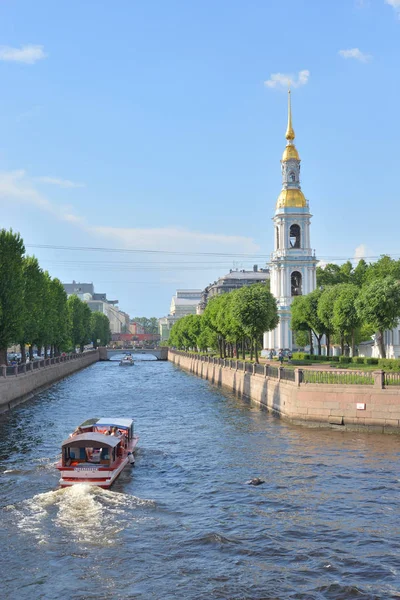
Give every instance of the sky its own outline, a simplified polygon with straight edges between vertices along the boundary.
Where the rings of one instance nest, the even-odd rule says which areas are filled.
[[[42,267],[63,281],[93,282],[97,292],[105,292],[132,316],[162,316],[168,314],[171,298],[177,288],[202,288],[230,270],[265,266],[273,249],[273,214],[281,186],[280,161],[285,145],[288,80],[292,88],[292,106],[296,143],[302,162],[302,188],[311,206],[311,245],[323,263],[363,258],[370,262],[385,253],[399,258],[398,231],[400,197],[398,143],[400,135],[399,101],[400,89],[400,0],[106,0],[0,0],[0,226],[22,233],[27,253],[38,257]]]

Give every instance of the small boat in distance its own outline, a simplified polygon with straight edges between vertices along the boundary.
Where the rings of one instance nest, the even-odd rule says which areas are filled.
[[[131,354],[129,353],[122,358],[119,364],[121,366],[130,366],[134,365],[134,361]]]
[[[134,433],[133,419],[124,418],[111,418],[105,417],[90,419],[81,424],[69,438],[62,443],[62,454],[61,459],[56,466],[61,475],[60,482],[61,487],[66,487],[80,482],[105,488],[109,488],[127,464],[134,465],[134,453],[139,439]]]

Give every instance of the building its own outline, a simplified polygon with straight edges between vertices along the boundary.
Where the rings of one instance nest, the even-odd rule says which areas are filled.
[[[172,298],[170,308],[170,315],[180,318],[187,315],[192,314],[196,314],[196,310],[197,306],[201,300],[202,290],[177,290],[175,295]]]
[[[232,270],[227,274],[221,277],[216,281],[205,288],[202,293],[201,298],[196,310],[197,314],[202,314],[204,311],[208,301],[213,297],[223,293],[227,293],[233,291],[242,287],[251,285],[255,283],[265,283],[269,278],[269,269],[261,269],[259,270],[257,265],[254,265],[253,270],[249,271],[243,270]]]
[[[110,329],[112,334],[129,332],[130,316],[126,313],[118,309],[118,300],[108,300],[105,293],[95,293],[93,283],[80,283],[73,280],[72,283],[63,283],[64,289],[68,296],[72,295],[76,295],[83,301],[87,303],[92,312],[100,312],[106,315],[110,322]]]
[[[270,289],[277,301],[280,321],[276,329],[264,334],[264,351],[293,348],[293,339],[290,325],[291,317],[291,311],[290,306],[294,297],[312,292],[316,287],[316,268],[317,260],[314,253],[311,249],[310,236],[310,222],[311,216],[308,203],[301,189],[300,180],[300,157],[294,144],[295,134],[292,124],[291,103],[291,94],[289,89],[288,96],[288,123],[286,133],[287,144],[281,160],[282,188],[276,204],[275,214],[273,218],[274,228],[274,250],[271,255],[270,270]]]
[[[145,332],[144,328],[140,323],[132,322],[129,325],[129,331],[134,335],[140,334],[144,334]]]
[[[173,326],[179,319],[179,317],[170,315],[163,317],[158,320],[159,326],[159,331],[161,342],[166,341],[170,338],[169,337],[170,331]]]

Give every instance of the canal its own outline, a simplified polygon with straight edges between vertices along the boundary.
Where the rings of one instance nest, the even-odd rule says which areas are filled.
[[[8,599],[122,600],[126,599],[155,600],[375,599],[400,598],[400,437],[294,427],[164,362],[153,362],[145,355],[131,368],[120,368],[117,362],[98,363],[64,380],[31,401],[0,417],[1,573],[1,597]],[[61,443],[80,421],[92,416],[134,416],[140,440],[135,469],[125,470],[111,490],[91,489],[84,485],[58,490],[58,473],[54,467]],[[244,484],[252,477],[261,477],[266,483],[256,487]]]

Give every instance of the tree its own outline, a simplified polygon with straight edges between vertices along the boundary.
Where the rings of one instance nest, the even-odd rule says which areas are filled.
[[[84,345],[90,341],[91,327],[91,312],[87,304],[81,301],[76,295],[73,295],[68,298],[67,304],[68,306],[69,316],[71,323],[71,340],[75,349],[78,345],[82,353]]]
[[[400,284],[394,277],[388,276],[389,277],[380,278],[368,284],[364,285],[355,303],[358,314],[362,322],[371,324],[377,333],[377,340],[382,358],[386,358],[386,351],[384,341],[384,331],[395,327],[400,316]]]
[[[291,305],[291,328],[295,335],[296,343],[302,346],[306,345],[307,343],[299,343],[298,334],[308,334],[308,341],[310,348],[310,353],[313,354],[313,332],[309,322],[309,303],[306,296],[295,296]],[[301,339],[304,342],[304,338]]]
[[[232,314],[255,347],[255,359],[258,364],[258,355],[257,340],[264,332],[272,330],[278,325],[279,320],[276,300],[263,284],[256,284],[237,290],[232,308]]]
[[[155,317],[148,318],[146,317],[136,317],[132,319],[131,320],[131,324],[135,322],[143,326],[144,330],[144,333],[155,334],[159,333],[158,332],[158,319]]]
[[[341,346],[341,354],[344,355],[344,339],[350,337],[351,341],[352,355],[355,356],[355,336],[356,330],[361,324],[360,317],[356,309],[356,301],[361,290],[355,284],[343,284],[335,286],[336,298],[334,302],[332,322],[335,330],[339,333]]]
[[[107,345],[111,339],[110,325],[108,317],[104,314],[100,312],[96,311],[91,313],[90,320],[91,339],[93,343],[94,348],[97,348],[99,343],[103,346]]]
[[[337,286],[331,286],[323,290],[318,302],[317,316],[323,327],[323,332],[326,336],[327,357],[330,355],[330,339],[335,330],[333,320],[333,311],[334,305],[337,295]]]
[[[0,232],[0,364],[7,364],[7,349],[9,345],[20,340],[22,333],[24,321],[24,306],[23,293],[24,289],[23,266],[23,257],[25,250],[23,241],[19,234],[3,229]]]
[[[23,363],[26,362],[25,350],[25,346],[29,345],[29,352],[30,360],[33,360],[33,343],[39,336],[39,331],[41,320],[41,297],[43,278],[43,273],[36,258],[34,257],[25,257],[22,264],[23,278],[23,297],[22,326],[20,334],[19,341],[21,352],[21,359]]]
[[[67,295],[62,284],[59,279],[55,278],[50,283],[50,293],[51,303],[54,308],[53,315],[54,319],[52,341],[55,355],[60,355],[61,350],[65,350],[68,346],[70,335],[70,321],[67,300]]]
[[[305,323],[310,328],[311,332],[317,340],[318,350],[318,355],[321,355],[321,340],[325,330],[323,323],[320,320],[318,316],[318,303],[323,290],[317,289],[312,292],[304,296],[294,299],[291,306],[293,320],[293,313],[295,317],[294,325],[292,319],[292,326],[294,330],[299,329],[303,329]]]

